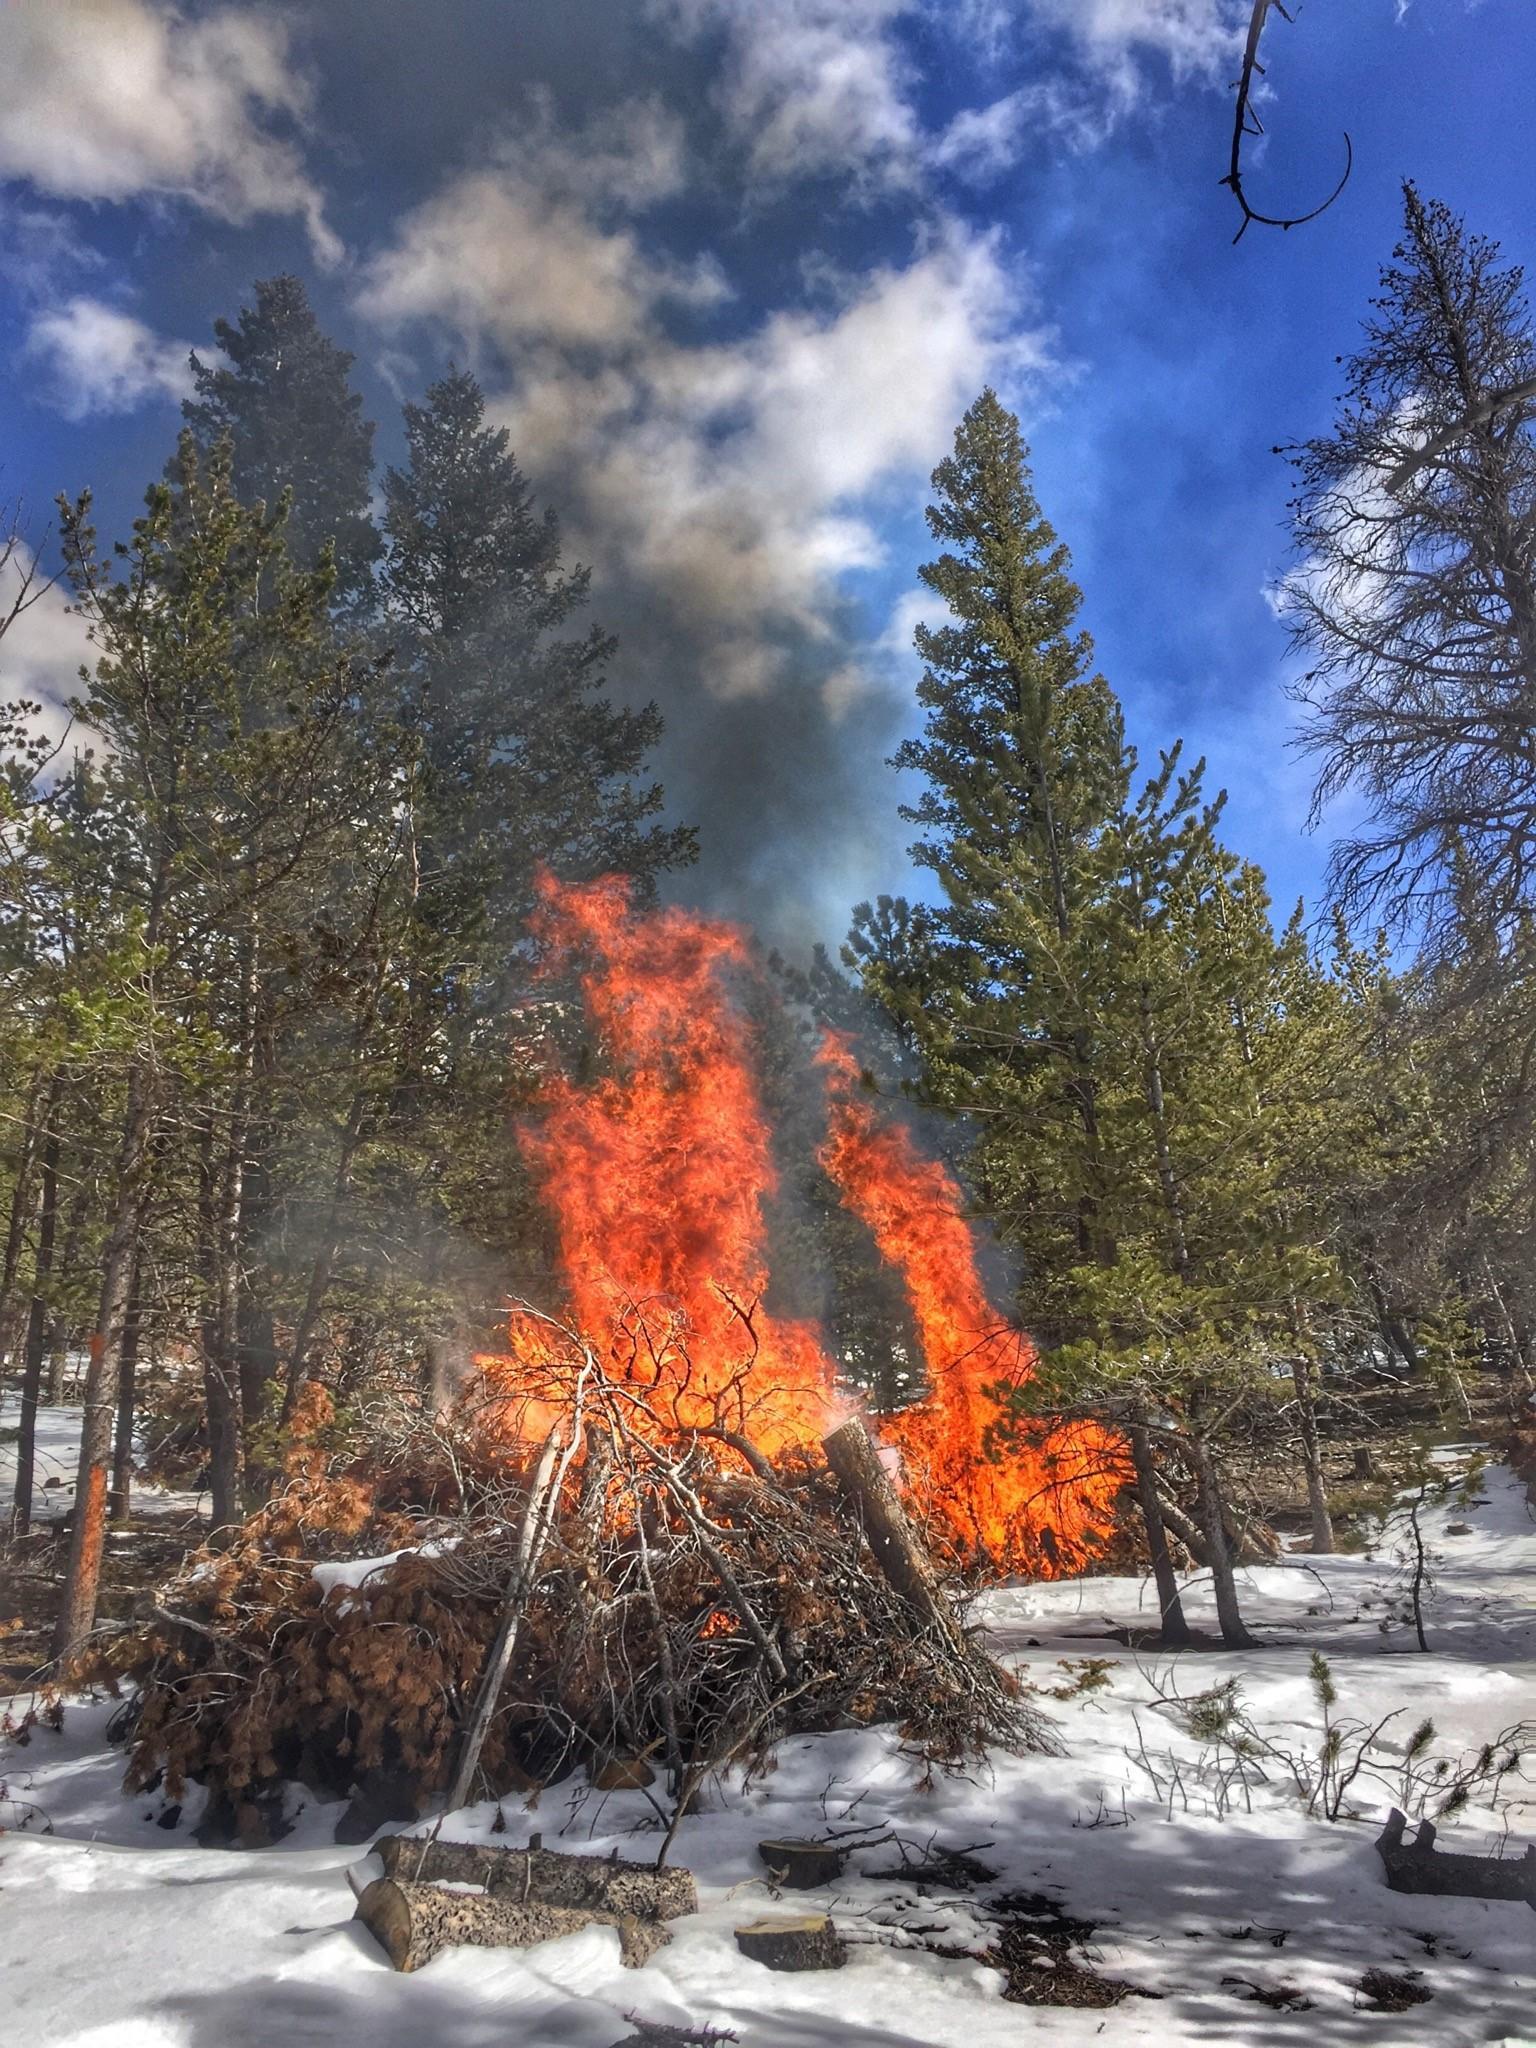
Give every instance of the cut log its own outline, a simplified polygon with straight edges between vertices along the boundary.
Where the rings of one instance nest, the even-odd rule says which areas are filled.
[[[735,1929],[735,1940],[740,1951],[749,1958],[777,1971],[807,1971],[840,1968],[846,1960],[846,1948],[829,1916],[812,1914],[793,1918],[764,1919]]]
[[[760,1841],[757,1850],[774,1883],[786,1889],[811,1889],[836,1882],[841,1876],[848,1851],[813,1839],[782,1838]]]
[[[570,1909],[666,1920],[698,1911],[698,1896],[693,1874],[684,1867],[663,1867],[589,1855],[568,1854],[539,1847],[514,1848],[478,1843],[456,1843],[398,1834],[381,1837],[374,1845],[388,1877],[409,1885],[447,1881],[483,1885],[490,1896]]]
[[[374,1934],[397,1971],[415,1971],[448,1945],[529,1946],[575,1933],[591,1925],[614,1926],[619,1936],[623,1966],[641,1968],[672,1936],[662,1923],[628,1914],[555,1906],[535,1901],[526,1903],[500,1893],[449,1890],[432,1883],[402,1883],[386,1877],[369,1884],[359,1899],[355,1915]]]
[[[933,1567],[862,1422],[855,1417],[825,1438],[823,1448],[833,1472],[859,1515],[871,1550],[885,1578],[912,1608],[961,1648],[962,1639],[953,1613],[938,1584]]]
[[[1528,1846],[1520,1857],[1445,1852],[1438,1848],[1435,1823],[1421,1818],[1414,1841],[1405,1840],[1406,1816],[1394,1807],[1376,1843],[1384,1868],[1388,1887],[1401,1892],[1522,1901],[1536,1909],[1536,1845]]]

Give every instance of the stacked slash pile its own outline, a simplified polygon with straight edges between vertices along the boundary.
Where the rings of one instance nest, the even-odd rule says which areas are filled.
[[[655,1785],[657,1809],[677,1814],[704,1773],[763,1753],[787,1733],[893,1720],[931,1756],[958,1758],[993,1742],[1048,1749],[1048,1727],[963,1629],[860,1424],[847,1424],[828,1438],[824,1458],[801,1452],[770,1462],[743,1439],[654,1428],[630,1390],[619,1403],[598,1376],[555,1413],[543,1442],[501,1453],[494,1483],[472,1484],[459,1466],[454,1514],[404,1513],[370,1485],[326,1470],[319,1452],[296,1452],[288,1485],[224,1547],[196,1554],[141,1623],[95,1650],[82,1675],[125,1689],[119,1733],[130,1742],[129,1786],[180,1798],[189,1780],[209,1787],[214,1814],[245,1839],[263,1839],[279,1816],[284,1779],[335,1798],[390,1786],[398,1814],[552,1781],[582,1766],[601,1784]]]

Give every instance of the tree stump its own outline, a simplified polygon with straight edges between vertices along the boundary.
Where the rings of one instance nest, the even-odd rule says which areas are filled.
[[[611,1925],[618,1931],[623,1965],[641,1968],[672,1936],[662,1923],[628,1914],[527,1903],[491,1892],[450,1890],[433,1883],[402,1883],[386,1877],[369,1884],[358,1901],[356,1916],[374,1934],[397,1971],[414,1972],[447,1945],[529,1946],[575,1933],[591,1925]]]
[[[846,1962],[846,1946],[828,1915],[810,1915],[764,1919],[735,1929],[735,1940],[741,1953],[777,1971],[809,1971],[839,1968]]]
[[[784,1838],[759,1841],[758,1853],[775,1883],[786,1889],[811,1889],[836,1882],[842,1873],[847,1851],[825,1843],[807,1839]]]

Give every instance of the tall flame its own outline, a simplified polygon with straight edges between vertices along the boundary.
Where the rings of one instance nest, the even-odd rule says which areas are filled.
[[[819,1056],[829,1075],[829,1134],[820,1156],[846,1204],[868,1226],[882,1256],[904,1280],[929,1380],[926,1398],[881,1424],[882,1434],[900,1449],[912,1485],[961,1550],[1054,1573],[1079,1565],[1098,1546],[1122,1476],[1112,1440],[1091,1424],[1051,1429],[1028,1423],[1003,1426],[1007,1394],[1032,1378],[1037,1356],[1028,1336],[1000,1319],[987,1298],[959,1186],[942,1162],[921,1156],[904,1126],[882,1121],[861,1086],[859,1069],[845,1040],[828,1033]]]
[[[758,1084],[753,1030],[732,988],[753,967],[745,937],[733,927],[680,909],[638,912],[623,878],[570,887],[544,877],[535,928],[554,971],[577,971],[587,1017],[604,1052],[604,1072],[586,1081],[555,1071],[522,1141],[552,1218],[571,1322],[606,1351],[606,1369],[675,1428],[734,1432],[770,1456],[817,1443],[849,1401],[818,1327],[765,1309],[770,1270],[765,1204],[778,1186],[769,1125]],[[905,1284],[929,1382],[925,1399],[876,1427],[901,1460],[913,1501],[942,1524],[959,1555],[1054,1572],[1071,1567],[1092,1550],[1120,1481],[1112,1440],[1093,1430],[1014,1429],[1004,1446],[988,1442],[1002,1414],[993,1390],[1028,1379],[1036,1359],[1028,1338],[999,1319],[987,1301],[958,1184],[941,1164],[921,1156],[904,1127],[883,1121],[864,1093],[848,1046],[829,1037],[820,1058],[827,1076],[829,1125],[821,1163]],[[536,1324],[515,1316],[502,1381],[532,1400],[548,1350]]]
[[[559,1074],[548,1083],[542,1117],[522,1138],[555,1222],[559,1258],[574,1322],[590,1339],[602,1333],[610,1344],[609,1366],[646,1389],[683,1428],[723,1427],[741,1433],[770,1454],[818,1439],[826,1430],[833,1374],[814,1326],[770,1316],[761,1304],[770,1276],[763,1204],[777,1186],[769,1129],[755,1075],[749,1026],[730,994],[729,972],[748,966],[747,944],[733,928],[675,908],[636,916],[627,883],[612,877],[584,887],[563,887],[545,877],[537,931],[555,961],[582,962],[582,997],[612,1070],[584,1087]]]

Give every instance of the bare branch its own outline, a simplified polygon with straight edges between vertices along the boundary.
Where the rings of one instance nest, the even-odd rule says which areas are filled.
[[[1458,419],[1451,422],[1437,432],[1418,450],[1399,463],[1386,479],[1386,489],[1393,494],[1399,493],[1418,471],[1434,461],[1464,433],[1490,423],[1497,414],[1508,407],[1536,399],[1536,377],[1531,377],[1507,389],[1490,393]]]
[[[1246,196],[1242,160],[1244,139],[1265,132],[1251,105],[1255,80],[1265,74],[1259,59],[1260,44],[1271,6],[1289,22],[1294,19],[1279,0],[1254,0],[1241,72],[1238,80],[1229,172],[1219,183],[1231,190],[1242,212],[1242,221],[1232,241],[1240,241],[1250,225],[1256,223],[1286,230],[1314,221],[1337,201],[1349,180],[1353,166],[1352,140],[1346,130],[1344,137],[1346,155],[1343,173],[1331,193],[1317,206],[1300,216],[1271,216],[1256,209]]]

